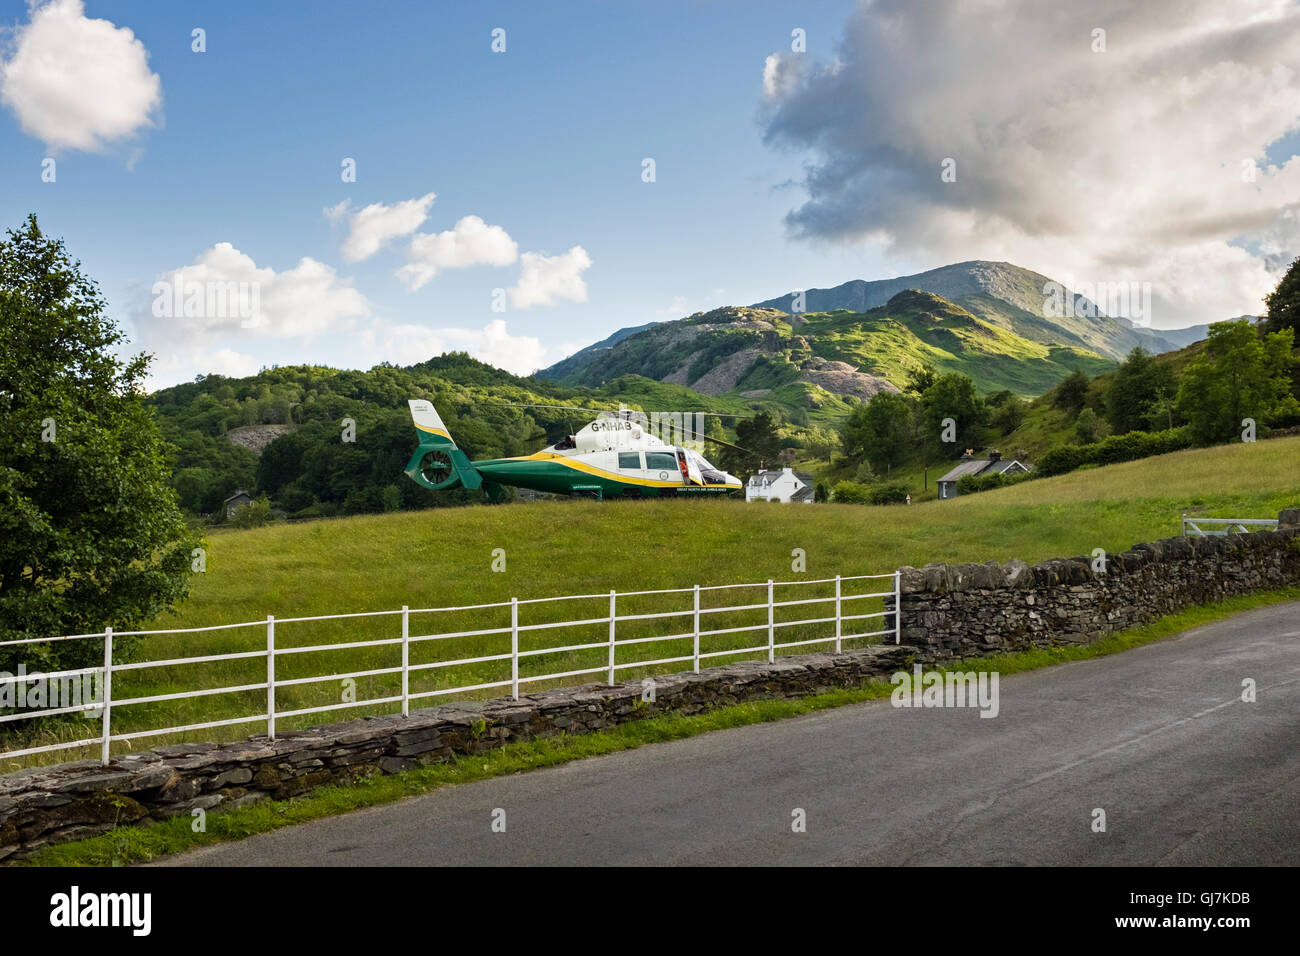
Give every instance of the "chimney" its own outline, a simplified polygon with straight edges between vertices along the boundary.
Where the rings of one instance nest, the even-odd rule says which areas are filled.
[[[973,449],[967,449],[961,457],[960,461],[968,461],[972,460],[973,456]]]
[[[1001,456],[1000,452],[996,450],[992,450],[989,454],[989,460],[995,462],[1001,460]]]

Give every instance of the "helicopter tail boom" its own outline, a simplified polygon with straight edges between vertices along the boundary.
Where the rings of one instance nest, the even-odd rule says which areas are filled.
[[[409,405],[413,423],[419,437],[419,445],[405,469],[405,473],[418,484],[432,490],[444,490],[461,486],[471,490],[479,488],[482,483],[482,477],[463,452],[456,445],[431,402],[424,400],[409,400]]]

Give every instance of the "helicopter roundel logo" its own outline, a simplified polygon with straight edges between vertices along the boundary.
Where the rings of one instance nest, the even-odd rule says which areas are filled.
[[[659,476],[660,480],[666,480],[668,477],[668,473],[665,471],[660,471]]]

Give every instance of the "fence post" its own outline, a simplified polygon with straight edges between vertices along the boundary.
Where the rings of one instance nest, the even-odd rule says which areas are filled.
[[[268,615],[267,622],[267,732],[269,740],[275,740],[275,652],[274,615]]]
[[[402,608],[402,673],[401,680],[402,696],[402,717],[409,717],[409,607],[405,605]]]
[[[698,675],[700,668],[700,588],[697,583],[694,588],[693,633],[694,637],[693,644],[693,671]]]
[[[616,673],[615,668],[616,613],[616,590],[610,590],[610,599],[609,629],[608,646],[608,684],[612,686],[615,682]]]
[[[894,586],[894,616],[895,644],[901,644],[901,572],[897,570],[893,574]]]
[[[772,579],[768,579],[768,662],[773,664],[775,655],[774,604],[774,584]]]
[[[512,680],[512,695],[514,700],[519,700],[519,654],[518,621],[518,597],[512,597],[511,604]]]
[[[102,742],[101,761],[104,765],[108,764],[110,759],[111,725],[112,652],[113,648],[113,632],[111,627],[106,627],[104,637],[104,697],[102,715]]]
[[[842,608],[841,585],[841,576],[836,574],[835,585],[835,649],[836,653],[840,653],[842,649]]]

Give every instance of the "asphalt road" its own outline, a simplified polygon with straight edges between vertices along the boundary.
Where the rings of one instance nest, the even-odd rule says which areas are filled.
[[[1002,678],[998,717],[981,719],[976,709],[897,709],[886,699],[768,724],[734,729],[513,776],[444,788],[432,794],[161,860],[160,864],[189,866],[292,865],[307,866],[485,864],[895,864],[1272,865],[1300,863],[1300,603],[1263,608],[1125,653]],[[1257,682],[1257,701],[1240,700],[1244,678]],[[505,810],[506,832],[492,832],[493,811]],[[795,808],[806,813],[806,832],[792,832]],[[1093,832],[1096,808],[1106,811],[1106,832]]]

